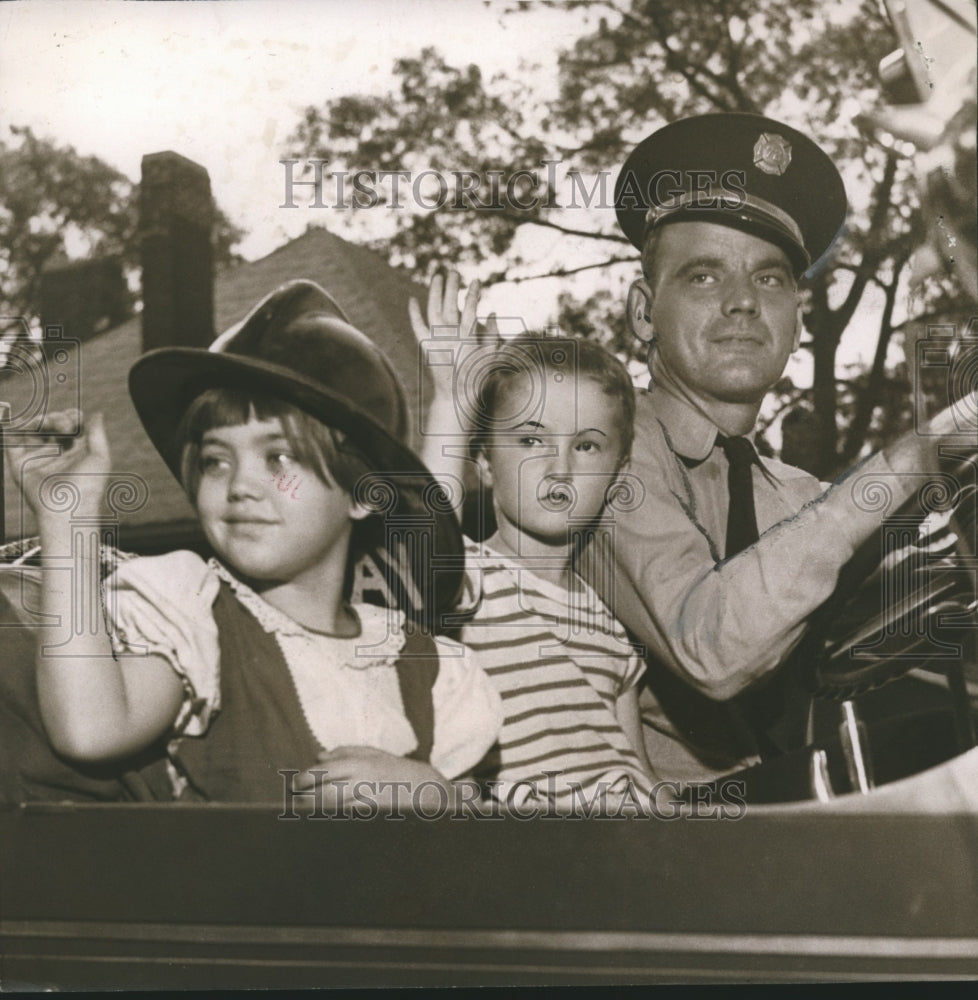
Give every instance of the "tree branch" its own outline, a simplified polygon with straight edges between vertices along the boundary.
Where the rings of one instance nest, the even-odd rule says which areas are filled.
[[[899,279],[908,258],[904,256],[897,262],[892,279],[885,287],[885,302],[879,325],[879,335],[873,361],[865,387],[861,394],[842,449],[841,458],[844,465],[851,464],[864,443],[885,375],[885,364],[888,347],[894,331],[892,319]]]
[[[878,267],[884,256],[878,249],[867,250],[844,301],[836,310],[831,313],[833,329],[840,335],[850,321],[861,299],[868,281],[875,276]],[[869,229],[871,233],[881,229],[885,220],[886,214],[891,206],[890,198],[897,168],[897,159],[891,152],[887,157],[883,177],[874,194],[874,203],[870,214]]]
[[[562,278],[590,270],[599,269],[622,263],[636,264],[636,260],[632,257],[612,257],[605,260],[573,268],[564,268],[533,275],[509,277],[506,271],[496,272],[488,276],[482,283],[483,288],[495,284],[516,284],[548,278]]]
[[[564,226],[549,220],[541,218],[526,218],[514,213],[505,210],[501,213],[502,217],[519,225],[535,225],[555,230],[563,234],[583,237],[590,239],[601,240],[625,244],[629,242],[624,236],[597,232],[590,230],[581,230]]]
[[[710,70],[704,64],[696,65],[685,59],[681,53],[670,48],[666,40],[672,32],[672,27],[662,16],[662,12],[653,3],[648,6],[649,19],[658,34],[660,43],[666,55],[667,68],[674,70],[682,75],[692,90],[721,110],[727,111],[744,110],[754,110],[753,106],[745,107],[741,106],[747,101],[742,94],[738,95],[729,80]],[[728,100],[719,93],[711,91],[700,78],[700,76],[712,81],[719,88],[735,99]]]

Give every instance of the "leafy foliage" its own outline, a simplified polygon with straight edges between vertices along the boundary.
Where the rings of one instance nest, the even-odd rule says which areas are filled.
[[[582,24],[580,37],[558,57],[558,95],[548,103],[535,97],[531,76],[485,79],[477,66],[452,67],[432,48],[394,65],[399,87],[383,96],[349,95],[307,111],[293,138],[296,156],[325,158],[333,171],[436,171],[446,174],[463,169],[509,177],[529,167],[536,169],[536,198],[501,198],[498,205],[448,203],[434,212],[410,204],[387,214],[388,231],[379,240],[362,212],[352,223],[392,260],[424,271],[441,263],[478,266],[481,277],[503,283],[614,267],[637,256],[616,230],[612,211],[568,203],[566,182],[576,176],[593,184],[620,162],[637,139],[676,117],[718,110],[769,114],[815,136],[842,169],[851,200],[848,228],[832,263],[810,283],[803,347],[813,356],[813,387],[801,388],[784,378],[776,389],[775,416],[803,406],[795,430],[807,428],[807,440],[794,449],[794,461],[828,478],[912,417],[907,368],[893,367],[890,346],[916,334],[900,315],[898,293],[906,289],[909,258],[923,234],[911,162],[897,150],[881,147],[858,127],[858,115],[879,104],[878,63],[896,43],[875,1],[825,3],[818,0],[598,0],[560,4]],[[571,330],[599,337],[630,358],[642,354],[622,330],[621,268],[607,272],[615,294],[600,291],[576,302],[568,293],[560,297],[558,320]],[[935,281],[919,294],[916,309],[932,321],[957,323],[967,310],[950,281]],[[845,331],[855,324],[861,343],[875,345],[869,368],[837,372],[837,354]],[[532,267],[539,252],[523,235],[533,230],[562,234],[566,257],[550,254],[545,267]],[[506,14],[516,25],[528,5],[515,3]]]
[[[323,108],[308,108],[292,140],[297,156],[326,158],[333,173],[354,174],[366,165],[373,176],[362,180],[365,189],[385,188],[387,205],[399,204],[394,233],[376,244],[395,260],[424,271],[437,261],[470,261],[511,254],[517,228],[543,216],[548,191],[527,177],[507,191],[505,182],[514,171],[509,165],[535,165],[548,156],[548,146],[536,133],[534,116],[523,111],[527,101],[516,84],[498,77],[486,83],[478,66],[451,68],[434,48],[426,48],[416,57],[397,60],[394,70],[401,83],[397,91],[381,96],[351,95],[339,98]],[[471,198],[456,198],[456,174],[467,172],[485,180],[494,171],[504,171],[503,186],[495,198],[488,182]],[[436,195],[419,179],[427,170],[450,179],[448,202],[437,212],[420,206]],[[408,171],[411,194],[406,199],[395,196],[389,174]],[[467,207],[473,201],[491,204],[484,210]],[[367,207],[363,198],[354,200],[353,205]]]
[[[4,316],[37,316],[41,271],[62,260],[117,254],[128,271],[139,266],[138,185],[97,157],[80,155],[74,149],[37,136],[27,127],[11,127],[11,141],[0,143],[0,308]],[[220,267],[236,260],[232,247],[244,235],[216,208],[214,235],[215,263]]]
[[[46,265],[68,255],[67,249],[72,243],[82,251],[78,256],[120,249],[136,223],[130,183],[121,173],[94,157],[81,157],[70,147],[61,147],[35,136],[29,128],[13,128],[14,145],[0,145],[0,299],[8,315],[25,315],[36,311],[41,272]]]

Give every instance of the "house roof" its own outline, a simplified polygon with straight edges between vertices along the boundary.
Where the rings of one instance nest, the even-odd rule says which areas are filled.
[[[215,327],[221,332],[244,318],[256,302],[286,280],[304,278],[320,283],[342,307],[352,323],[379,345],[401,376],[416,429],[419,400],[417,350],[408,315],[408,300],[412,296],[422,299],[424,289],[405,272],[392,268],[378,253],[348,242],[322,228],[309,228],[305,234],[256,261],[242,264],[214,276]],[[10,372],[0,380],[0,400],[11,401],[13,415],[75,407],[104,414],[115,472],[140,475],[147,487],[147,500],[139,509],[119,515],[122,524],[145,524],[192,520],[194,514],[182,491],[145,436],[129,396],[127,379],[130,367],[141,354],[141,319],[137,316],[70,349],[68,365],[53,363],[54,342],[47,343],[49,375],[39,380],[26,373]],[[33,520],[5,472],[6,538],[24,537],[35,532]],[[71,372],[62,382],[54,373]],[[38,397],[47,389],[47,401]]]

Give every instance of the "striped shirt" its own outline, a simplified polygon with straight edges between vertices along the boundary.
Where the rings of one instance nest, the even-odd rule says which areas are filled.
[[[557,809],[574,811],[608,794],[609,808],[625,794],[647,797],[651,784],[616,717],[616,700],[640,680],[644,667],[622,628],[590,586],[579,580],[579,590],[569,591],[534,574],[530,569],[484,546],[466,540],[468,604],[471,609],[462,623],[460,638],[495,685],[503,701],[504,720],[497,747],[486,761],[492,772],[484,774],[501,782],[496,797],[515,795],[520,804],[529,797],[551,801]]]

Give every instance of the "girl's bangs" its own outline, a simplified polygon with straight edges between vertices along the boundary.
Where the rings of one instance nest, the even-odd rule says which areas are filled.
[[[183,438],[188,443],[199,443],[203,436],[208,430],[245,424],[254,418],[260,421],[282,419],[295,409],[292,405],[263,393],[253,393],[243,389],[216,388],[205,391],[193,401],[183,420]]]
[[[238,388],[223,387],[207,390],[193,401],[177,430],[177,442],[183,455],[181,479],[191,495],[195,496],[198,477],[196,467],[201,441],[208,430],[246,424],[252,420],[263,421],[279,420],[284,434],[295,457],[325,477],[327,473],[325,457],[317,444],[316,421],[294,405],[270,395]]]

